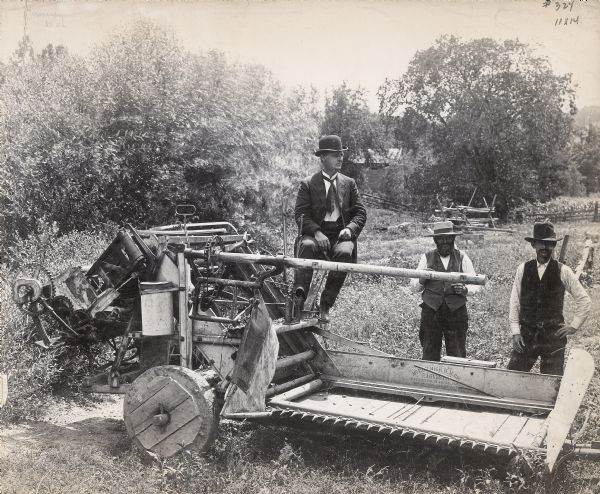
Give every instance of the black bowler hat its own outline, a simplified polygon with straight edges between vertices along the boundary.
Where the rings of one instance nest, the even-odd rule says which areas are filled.
[[[341,138],[336,135],[328,135],[326,136],[322,136],[319,140],[319,149],[314,152],[315,156],[320,156],[325,153],[330,152],[338,152],[345,151],[349,148],[342,146]]]
[[[549,222],[540,222],[538,223],[534,223],[533,232],[533,237],[525,237],[525,240],[531,242],[537,241],[552,242],[557,242],[563,238],[557,238],[555,233],[553,224]]]

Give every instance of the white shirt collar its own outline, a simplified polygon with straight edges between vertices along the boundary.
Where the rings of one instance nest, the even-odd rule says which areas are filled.
[[[326,172],[322,171],[322,175],[330,180],[332,180],[336,179],[338,172],[336,172],[330,177]]]

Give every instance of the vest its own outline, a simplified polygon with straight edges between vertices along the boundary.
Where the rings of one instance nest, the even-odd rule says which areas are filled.
[[[543,328],[548,325],[555,326],[564,323],[563,310],[564,295],[565,291],[560,275],[562,265],[554,259],[550,260],[541,281],[538,274],[536,259],[526,262],[521,283],[520,304],[520,324],[527,327],[534,327]]]
[[[450,282],[434,280],[426,280],[422,297],[424,303],[434,310],[438,310],[442,305],[445,302],[450,310],[454,311],[466,304],[466,296],[455,294]],[[447,270],[445,269],[437,250],[433,250],[426,253],[427,267],[436,271],[445,272],[462,272],[462,266],[463,254],[456,248],[451,252]]]

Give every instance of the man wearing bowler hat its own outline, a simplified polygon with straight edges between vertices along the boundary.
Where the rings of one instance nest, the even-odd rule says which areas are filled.
[[[353,179],[340,173],[344,150],[340,137],[333,135],[321,137],[315,155],[320,158],[320,170],[302,181],[299,189],[295,206],[295,219],[299,228],[300,238],[297,255],[301,258],[314,259],[326,259],[337,262],[357,262],[356,241],[366,222],[366,210],[361,201],[356,183]],[[324,322],[329,322],[329,313],[345,280],[346,273],[328,272],[326,283],[320,298],[320,319]],[[294,287],[299,306],[302,306],[306,298],[313,274],[311,269],[297,269]]]
[[[423,350],[423,360],[440,361],[442,341],[444,339],[447,356],[466,358],[466,339],[468,327],[468,317],[466,305],[467,293],[473,294],[480,290],[479,286],[425,279],[413,279],[410,284],[415,288],[422,291],[421,316],[419,337]],[[472,262],[467,254],[455,248],[454,244],[456,236],[462,233],[454,231],[452,221],[434,222],[432,235],[436,248],[423,254],[417,267],[418,270],[428,270],[444,272],[457,272],[475,274]]]
[[[552,255],[558,241],[553,225],[549,222],[534,223],[533,237],[524,237],[536,251],[536,258],[520,265],[517,270],[510,298],[509,315],[513,344],[512,354],[508,366],[509,370],[530,371],[539,356],[540,358],[540,371],[544,374],[562,375],[567,336],[574,333],[584,322],[590,310],[591,304],[590,298],[571,269],[554,259]],[[565,290],[572,295],[574,303],[574,315],[569,325],[565,324],[563,308]]]

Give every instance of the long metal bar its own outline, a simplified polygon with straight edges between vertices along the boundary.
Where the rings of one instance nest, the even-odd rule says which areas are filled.
[[[287,324],[275,324],[274,328],[277,334],[281,334],[286,332],[309,328],[314,327],[319,325],[318,318],[313,318],[305,320],[299,322]]]
[[[276,369],[286,368],[301,363],[305,362],[311,359],[316,355],[315,351],[311,350],[307,350],[298,354],[282,358],[276,361]]]
[[[55,318],[61,325],[62,326],[74,335],[74,336],[79,337],[80,335],[69,326],[54,310],[47,302],[45,299],[41,298],[39,299],[41,303]]]
[[[191,313],[189,316],[190,319],[202,321],[221,323],[228,324],[233,324],[240,321],[235,319],[215,316],[208,316],[201,314],[195,314]]]
[[[225,413],[221,413],[221,417],[228,419],[237,419],[241,420],[250,419],[258,419],[267,418],[272,416],[272,412],[268,411],[263,412],[247,412]]]
[[[344,263],[328,261],[278,256],[217,252],[211,255],[213,260],[228,263],[253,264],[279,266],[327,271],[381,275],[396,277],[421,278],[425,279],[443,281],[452,283],[459,282],[476,285],[483,285],[487,282],[485,275],[473,275],[462,273],[430,271],[355,263]],[[208,254],[203,250],[185,249],[186,256],[194,258],[205,258]]]
[[[586,447],[589,445],[576,445],[576,446],[573,450],[573,452],[577,455],[592,457],[594,457],[600,459],[600,449],[596,448]]]
[[[262,287],[261,283],[247,281],[227,279],[221,278],[207,277],[198,278],[198,281],[204,283],[209,284],[213,284],[227,286],[243,287],[245,288],[258,289]]]
[[[209,344],[220,345],[239,346],[241,343],[241,338],[230,338],[223,336],[202,335],[198,335],[193,337],[194,343]]]
[[[463,382],[463,381],[456,379],[444,373],[438,372],[434,370],[415,364],[415,367],[426,371],[447,379],[457,383],[461,385],[479,392],[492,397],[500,399],[503,399],[503,397],[492,394],[483,390],[479,388]]]
[[[362,380],[350,379],[322,374],[321,379],[334,387],[345,388],[387,395],[405,396],[423,399],[427,402],[447,402],[478,405],[485,407],[490,407],[544,414],[549,413],[553,407],[545,403],[520,399],[497,399],[497,398],[464,393],[459,393],[455,391],[448,391],[409,385],[403,385]]]
[[[318,327],[315,325],[309,329],[315,334],[359,351],[368,355],[393,356],[393,355],[384,352],[373,348],[366,344],[356,341],[350,339],[337,334],[325,329]]]
[[[275,385],[267,390],[266,397],[271,397],[277,395],[286,391],[293,388],[311,381],[315,379],[315,374],[308,374],[308,375],[300,377],[290,381],[283,383]]]
[[[173,234],[169,231],[142,230],[138,232],[142,235],[148,235],[153,234],[165,238],[170,242],[176,244],[183,244],[185,236],[181,232],[176,232]],[[214,239],[215,235],[196,235],[194,231],[188,232],[188,240],[193,243],[205,243]],[[218,234],[219,238],[226,244],[239,241],[243,239],[243,236],[238,234]]]
[[[188,317],[188,294],[187,290],[188,282],[188,267],[183,253],[177,253],[177,266],[179,277],[179,295],[178,300],[179,304],[178,315],[178,323],[180,346],[180,366],[191,369],[192,365],[193,342],[192,339],[192,325]]]
[[[191,229],[200,227],[206,228],[223,227],[221,226],[229,227],[233,230],[236,230],[230,222],[204,222],[202,223],[190,223],[186,226]],[[152,230],[166,231],[171,230],[177,230],[181,228],[181,224],[172,224],[170,225],[165,225],[152,228]]]
[[[166,235],[174,237],[186,237],[186,231],[172,230],[140,230],[139,233],[146,235],[152,234],[157,235]],[[227,234],[227,230],[223,228],[213,229],[191,230],[188,228],[187,234],[196,236],[215,235]]]
[[[286,401],[292,401],[308,394],[319,390],[323,386],[323,382],[319,378],[289,390],[277,396],[276,399]]]

